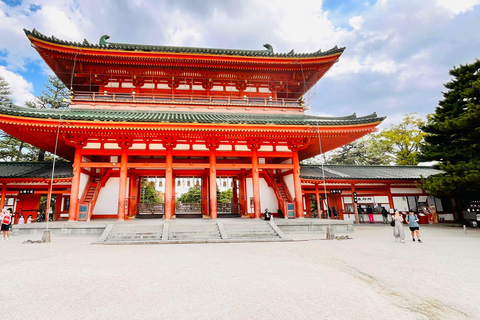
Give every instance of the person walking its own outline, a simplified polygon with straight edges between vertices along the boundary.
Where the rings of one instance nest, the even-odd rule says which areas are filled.
[[[382,207],[381,213],[383,218],[383,222],[384,224],[388,224],[388,212],[385,207]]]
[[[393,234],[396,240],[400,238],[400,242],[405,243],[404,238],[405,240],[405,234],[403,226],[403,221],[404,223],[403,216],[398,212],[400,211],[395,211],[395,216],[394,214],[393,219],[395,224],[394,227]]]
[[[412,237],[412,241],[415,241],[415,234],[416,232],[417,239],[420,244],[422,242],[420,238],[419,227],[418,220],[419,222],[418,216],[416,215],[411,211],[409,211],[409,215],[406,218],[407,222],[409,223],[409,227],[411,232]]]
[[[11,217],[12,217],[9,211],[4,208],[2,211],[0,219],[1,221],[1,229],[3,237],[2,240],[9,240],[10,233],[10,229]]]
[[[373,209],[372,208],[369,204],[367,207],[367,212],[369,220],[370,223],[374,223]]]

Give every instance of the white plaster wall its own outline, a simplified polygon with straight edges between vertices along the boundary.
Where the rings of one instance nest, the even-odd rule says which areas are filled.
[[[408,206],[407,197],[399,197],[393,196],[394,208],[399,211],[408,211]]]
[[[78,195],[79,199],[81,198],[85,190],[86,186],[88,182],[89,176],[85,174],[81,173],[80,176],[79,191]]]
[[[278,203],[274,192],[272,188],[270,188],[265,180],[261,178],[259,182],[260,182],[260,203],[262,214],[267,207],[271,212],[278,212]],[[246,178],[247,189],[248,212],[253,214],[253,210],[250,206],[250,198],[253,197],[253,187],[251,178]]]
[[[389,202],[388,196],[375,196],[374,199],[375,199],[375,203],[380,204],[388,204]]]
[[[391,193],[396,194],[409,194],[422,193],[422,190],[419,188],[391,188]]]
[[[96,205],[94,209],[93,215],[117,215],[118,207],[118,202],[119,196],[118,198],[119,188],[119,178],[111,178],[107,182],[105,186],[101,189]],[[127,186],[129,185],[128,178],[127,180]]]
[[[288,189],[289,192],[293,199],[295,196],[294,181],[293,174],[291,174],[284,176],[284,178],[285,184]]]

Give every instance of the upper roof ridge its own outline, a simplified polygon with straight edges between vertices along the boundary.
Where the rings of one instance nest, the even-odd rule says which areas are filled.
[[[269,44],[264,44],[265,50],[228,49],[211,48],[191,47],[169,46],[132,44],[107,42],[110,37],[109,35],[103,35],[101,36],[98,44],[93,44],[85,39],[81,42],[72,42],[59,39],[54,36],[49,37],[41,33],[35,29],[31,31],[24,29],[25,34],[41,40],[48,41],[53,43],[77,47],[88,48],[134,51],[177,53],[194,53],[205,54],[224,55],[247,56],[274,57],[284,57],[288,58],[297,57],[295,58],[312,57],[327,56],[332,54],[344,52],[345,48],[336,46],[326,51],[318,50],[312,53],[295,53],[293,49],[287,53],[274,53],[273,47]]]

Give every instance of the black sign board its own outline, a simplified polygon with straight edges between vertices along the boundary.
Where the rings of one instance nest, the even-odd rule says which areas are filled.
[[[341,194],[342,192],[342,190],[338,189],[332,189],[331,191],[330,189],[330,194]]]
[[[355,204],[356,203],[358,203],[357,200],[358,202],[357,197],[357,193],[355,192],[353,192],[353,196]]]
[[[23,190],[19,190],[19,194],[34,194],[34,190],[32,189],[21,189]]]

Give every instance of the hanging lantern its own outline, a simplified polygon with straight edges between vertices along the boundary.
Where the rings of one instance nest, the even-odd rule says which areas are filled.
[[[181,182],[179,179],[177,182],[177,186],[180,187],[181,186]]]
[[[190,180],[191,179],[187,180],[187,187],[191,187],[191,181]]]
[[[163,187],[163,179],[160,179],[158,186],[159,184],[159,187]]]
[[[233,189],[235,186],[235,184],[233,180],[232,179],[231,186]]]
[[[227,187],[227,182],[225,179],[223,182],[223,187]]]
[[[201,186],[200,185],[199,181],[201,181],[196,179],[196,181],[195,186],[197,187]]]

